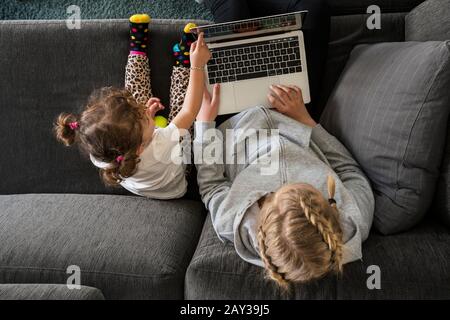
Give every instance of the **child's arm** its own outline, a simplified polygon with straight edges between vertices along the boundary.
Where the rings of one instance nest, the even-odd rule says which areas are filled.
[[[232,183],[225,174],[225,167],[222,161],[215,161],[207,157],[208,152],[204,153],[204,150],[211,148],[215,150],[214,158],[219,159],[223,159],[223,137],[216,132],[215,125],[215,119],[217,115],[220,101],[220,88],[219,84],[215,84],[211,95],[205,87],[201,109],[198,115],[195,124],[195,138],[193,144],[193,148],[196,161],[197,175],[199,190],[202,200],[205,204],[206,208],[210,211],[212,222],[217,233],[222,242],[225,238],[232,241],[229,234],[225,233],[220,229],[221,223],[216,221],[224,215],[222,205],[229,195],[229,191]],[[204,134],[209,130],[209,134]]]
[[[201,106],[203,95],[205,76],[203,69],[210,58],[211,54],[205,42],[204,43],[203,33],[200,33],[198,40],[191,45],[190,54],[191,66],[189,83],[182,108],[176,117],[171,121],[180,129],[189,129],[193,124]]]

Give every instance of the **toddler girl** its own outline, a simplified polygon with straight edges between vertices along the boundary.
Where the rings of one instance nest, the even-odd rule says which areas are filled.
[[[210,53],[200,33],[197,42],[189,30],[196,25],[189,24],[185,27],[181,42],[174,46],[175,63],[171,75],[169,125],[164,128],[155,128],[155,114],[164,108],[159,99],[152,96],[149,61],[147,54],[150,17],[144,13],[130,17],[130,51],[126,68],[124,89],[107,87],[96,91],[92,94],[83,112],[79,115],[64,113],[59,116],[54,126],[55,134],[58,140],[68,146],[76,143],[89,154],[94,165],[100,168],[100,175],[106,184],[112,186],[121,186],[135,194],[152,198],[167,199],[183,197],[187,189],[187,182],[185,176],[185,166],[182,162],[180,137],[185,137],[201,107],[204,93],[204,67],[210,58]]]

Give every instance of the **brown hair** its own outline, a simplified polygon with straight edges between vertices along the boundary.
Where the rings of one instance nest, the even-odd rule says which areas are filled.
[[[100,174],[106,185],[117,186],[122,180],[134,174],[139,160],[137,152],[142,142],[142,136],[143,128],[140,120],[143,118],[144,106],[138,104],[127,90],[109,87],[93,91],[83,112],[79,115],[64,113],[59,115],[54,125],[54,132],[57,140],[68,146],[77,143],[82,150],[90,154],[98,160],[109,164],[108,168],[100,169]],[[117,161],[117,156],[123,156],[123,161]]]
[[[334,196],[335,183],[331,175],[328,179],[329,202],[325,200],[321,194],[311,186],[304,184],[293,184],[282,187],[270,198],[265,201],[261,210],[261,220],[258,231],[258,239],[260,255],[265,265],[268,276],[284,288],[288,289],[291,282],[303,283],[320,278],[329,273],[342,273],[342,253],[343,247],[342,232],[338,218],[338,213]]]

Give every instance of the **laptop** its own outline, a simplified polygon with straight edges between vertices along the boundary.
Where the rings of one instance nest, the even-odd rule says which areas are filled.
[[[219,115],[236,113],[254,106],[270,106],[267,96],[271,84],[296,85],[301,88],[305,104],[310,102],[310,97],[304,40],[301,29],[307,10],[290,13],[237,21],[200,26],[191,30],[197,34],[203,31],[205,40],[213,56],[206,66],[207,86],[210,91],[215,83],[221,83],[221,97],[219,111]]]

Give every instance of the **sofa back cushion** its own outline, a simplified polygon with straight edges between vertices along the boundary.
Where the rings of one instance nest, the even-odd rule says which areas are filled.
[[[441,41],[450,40],[450,0],[428,0],[419,5],[406,15],[405,20],[405,37],[406,41]]]
[[[450,124],[449,126],[447,136],[447,141],[444,155],[441,167],[441,172],[438,183],[436,195],[434,203],[434,208],[437,214],[446,225],[450,227]]]
[[[375,4],[379,7],[382,13],[403,12],[408,12],[425,0],[379,0],[375,1],[371,0],[327,0],[327,2],[330,7],[332,14],[337,16],[340,15],[345,15],[366,13],[368,7]]]
[[[330,40],[328,48],[328,54],[325,71],[322,81],[322,85],[318,109],[323,110],[350,56],[351,52],[356,45],[363,44],[369,44],[383,42],[399,42],[404,41],[404,18],[406,13],[384,13],[380,16],[382,29],[369,30],[366,25],[369,14],[357,14],[331,17],[330,34]]]
[[[424,2],[412,10],[405,18],[405,38],[409,41],[425,41],[450,40],[450,0],[429,0]],[[447,140],[438,184],[434,204],[434,209],[436,212],[449,227],[450,225],[450,135],[450,127],[448,128]]]
[[[105,188],[98,176],[97,171],[86,157],[80,154],[76,148],[66,148],[55,141],[52,132],[52,124],[56,116],[62,112],[79,112],[93,89],[105,86],[124,86],[124,68],[127,60],[129,29],[127,20],[82,21],[80,29],[68,29],[65,21],[6,21],[0,22],[0,92],[0,144],[1,148],[0,165],[0,194],[27,193],[128,193],[122,189]],[[153,20],[151,26],[149,55],[151,64],[153,93],[162,99],[163,104],[167,106],[172,62],[171,49],[174,42],[179,41],[180,33],[187,21],[177,20]]]
[[[329,100],[321,119],[322,125],[344,143],[360,164],[372,183],[376,199],[374,224],[377,229],[385,234],[406,230],[418,222],[428,210],[433,197],[444,146],[449,111],[450,95],[448,89],[450,85],[450,57],[449,42],[401,42],[358,46],[354,49],[337,85]]]

